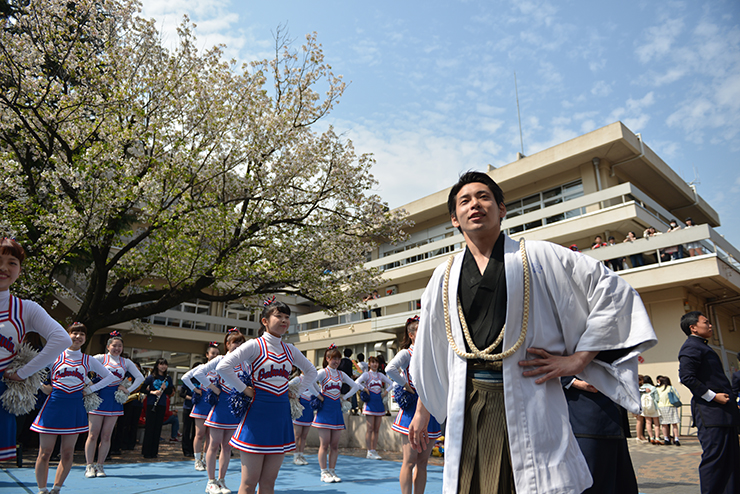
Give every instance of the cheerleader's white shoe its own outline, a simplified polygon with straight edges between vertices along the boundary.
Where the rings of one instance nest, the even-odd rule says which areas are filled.
[[[321,474],[321,481],[327,483],[333,483],[335,482],[334,477],[328,472],[330,471],[322,471]]]
[[[196,471],[205,471],[206,467],[205,462],[201,459],[199,458],[195,460],[195,464],[194,467]]]
[[[213,479],[213,480],[209,479],[206,487],[205,492],[207,494],[221,494],[222,490],[221,491],[221,487],[218,483],[217,480]]]
[[[106,474],[104,470],[104,466],[100,464],[96,464],[98,465],[95,465],[96,475],[96,477],[106,477]]]
[[[218,479],[217,482],[219,486],[221,489],[221,494],[232,494],[232,491],[227,487],[225,483],[225,479]]]
[[[86,466],[85,477],[88,478],[93,478],[97,475],[95,466],[92,464],[87,464]]]
[[[334,469],[329,469],[329,473],[333,478],[333,482],[337,483],[341,482],[341,478],[337,476]]]

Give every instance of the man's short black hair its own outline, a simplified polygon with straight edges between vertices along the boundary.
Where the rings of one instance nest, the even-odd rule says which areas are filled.
[[[683,315],[680,321],[680,325],[683,332],[688,336],[692,334],[690,327],[694,325],[698,324],[699,317],[705,315],[699,311],[692,311]]]
[[[504,195],[502,190],[491,177],[485,173],[473,171],[469,171],[461,175],[457,183],[452,187],[448,196],[448,202],[447,202],[449,214],[454,217],[456,210],[456,201],[457,195],[462,188],[464,186],[471,183],[481,183],[487,186],[493,195],[496,203],[500,205],[504,202]]]
[[[344,350],[344,354],[345,358],[350,358],[353,353],[353,351],[349,348],[345,348]]]

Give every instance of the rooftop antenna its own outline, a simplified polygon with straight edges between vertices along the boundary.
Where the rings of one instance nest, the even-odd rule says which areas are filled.
[[[690,182],[687,184],[693,188],[696,185],[701,184],[701,183],[698,172],[696,167],[692,163],[692,168],[694,172],[694,179]]]
[[[520,111],[518,96],[518,87],[516,73],[514,70],[515,82],[515,87],[516,99],[518,118],[520,135],[521,153],[521,157],[525,156],[524,153],[523,142],[522,129]]]

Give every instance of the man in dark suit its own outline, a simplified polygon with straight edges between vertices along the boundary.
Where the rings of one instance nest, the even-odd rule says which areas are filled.
[[[708,320],[701,312],[695,311],[685,314],[681,319],[681,328],[688,337],[679,353],[679,377],[681,382],[692,391],[691,409],[694,423],[698,430],[698,435],[703,451],[699,469],[701,489],[701,494],[740,494],[740,445],[738,441],[737,428],[740,424],[740,413],[736,404],[736,398],[718,355],[708,344],[713,332],[712,327]]]
[[[736,397],[740,396],[740,370],[738,370],[733,374],[732,379],[732,390]],[[740,361],[740,353],[738,353],[737,356],[739,363]],[[738,403],[738,406],[740,406],[740,403]]]
[[[638,494],[638,486],[626,439],[630,436],[628,417],[626,410],[612,401],[590,384],[573,376],[565,376],[560,378],[568,405],[570,425],[588,465],[594,484],[581,494]]]

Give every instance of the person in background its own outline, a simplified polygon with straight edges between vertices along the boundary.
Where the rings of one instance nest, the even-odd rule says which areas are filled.
[[[179,419],[176,408],[171,407],[171,403],[170,396],[166,396],[166,409],[162,426],[171,425],[170,435],[169,442],[178,442],[179,429],[180,427]],[[164,441],[161,437],[159,441]]]
[[[686,249],[688,250],[690,257],[698,256],[703,254],[703,251],[699,242],[691,242],[686,245]],[[687,229],[695,226],[695,225],[691,217],[687,217],[684,221],[686,225],[685,228]]]
[[[356,379],[354,363],[351,359],[353,352],[351,348],[345,348],[343,352],[344,356],[340,361],[338,369],[343,372],[352,379]],[[352,406],[351,410],[351,414],[356,415],[358,414],[358,404],[357,395],[353,394],[349,400]],[[346,394],[350,388],[346,383],[343,383],[341,390],[342,394]]]
[[[740,369],[739,369],[733,373],[732,378],[732,390],[736,397],[740,397]],[[740,353],[738,353],[737,356],[738,361],[740,362]],[[740,408],[740,399],[737,399],[738,405]]]
[[[163,358],[158,358],[150,374],[145,380],[140,391],[146,396],[146,410],[145,433],[142,448],[142,453],[145,458],[149,459],[156,458],[158,454],[159,444],[159,439],[166,409],[166,401],[162,395],[171,395],[174,389],[171,378],[168,374],[168,365],[167,360]]]
[[[680,446],[679,434],[680,414],[679,415],[680,407],[674,406],[670,400],[670,392],[674,393],[676,397],[680,399],[678,392],[671,384],[670,378],[666,376],[659,376],[657,379],[658,383],[657,390],[659,397],[658,404],[658,408],[660,415],[660,421],[662,428],[664,439],[663,445],[671,445],[670,429],[672,424],[674,429],[673,441],[673,445]]]
[[[121,450],[131,450],[135,449],[137,438],[137,432],[139,424],[139,418],[142,414],[144,396],[140,393],[141,385],[137,388],[129,388],[130,394],[123,406],[123,415],[118,421],[116,434],[119,438],[118,442]],[[143,374],[142,369],[139,363],[133,362],[139,372]],[[133,375],[127,377],[134,381]]]
[[[608,245],[603,241],[602,237],[597,235],[594,239],[594,241],[591,246],[592,250],[603,247],[605,247]]]
[[[642,416],[644,417],[648,435],[648,439],[651,444],[660,444],[660,423],[659,419],[660,415],[658,409],[658,395],[651,377],[646,375],[643,378],[643,383],[640,387],[642,410]]]
[[[642,253],[639,253],[630,255],[630,261],[632,265],[632,268],[640,267],[645,265],[644,257]],[[633,242],[637,239],[634,232],[631,230],[623,241],[623,243],[629,242]]]
[[[361,374],[368,371],[369,366],[368,365],[366,361],[365,363],[365,356],[362,352],[357,355],[357,360],[356,367],[358,368],[359,374]]]
[[[611,259],[607,261],[613,271],[618,271],[622,269],[624,258],[619,258],[617,259]],[[609,236],[607,246],[611,246],[615,245],[615,236]]]
[[[737,428],[740,424],[740,412],[736,404],[737,397],[733,392],[719,355],[707,344],[713,333],[712,327],[705,315],[698,311],[692,311],[683,315],[680,321],[681,330],[688,336],[679,352],[679,380],[692,392],[691,407],[694,424],[703,451],[699,469],[701,494],[736,494],[740,492],[740,444],[738,440]]]
[[[182,449],[184,457],[194,457],[193,443],[195,435],[195,427],[194,418],[190,416],[193,408],[192,399],[193,393],[186,384],[183,383],[180,387],[179,393],[183,401],[183,419],[182,442]],[[191,368],[191,370],[201,364],[196,362]]]

